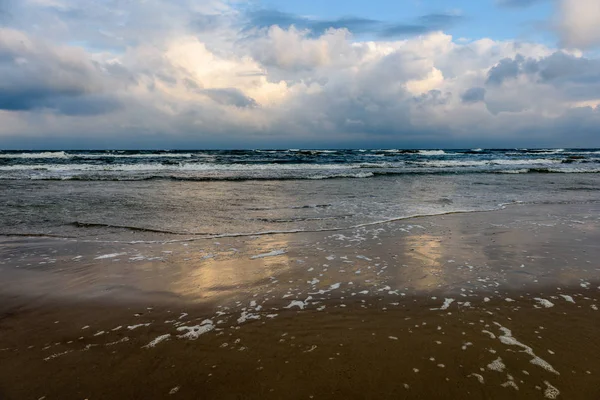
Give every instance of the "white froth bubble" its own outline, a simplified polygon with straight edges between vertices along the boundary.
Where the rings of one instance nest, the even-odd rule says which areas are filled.
[[[559,295],[562,297],[568,302],[572,303],[576,303],[575,302],[572,296],[566,295]]]
[[[485,382],[484,379],[482,375],[475,373],[473,373],[467,376],[468,377],[473,377],[477,378],[478,381],[482,384],[486,383]]]
[[[129,326],[127,328],[130,330],[134,330],[141,327],[146,327],[150,326],[150,323],[145,323],[147,324],[141,324]]]
[[[70,353],[74,351],[72,350],[68,350],[66,351],[61,353],[57,353],[49,356],[45,358],[44,357],[44,361],[48,361]]]
[[[496,339],[496,335],[493,333],[487,330],[482,330],[482,333],[484,333],[489,335],[491,339]]]
[[[93,259],[97,260],[113,258],[123,255],[125,255],[128,253],[114,253],[110,254],[107,254],[99,256]]]
[[[546,308],[550,308],[554,306],[554,304],[548,300],[547,299],[539,298],[534,298],[539,304]]]
[[[555,374],[560,375],[549,363],[539,357],[534,353],[532,348],[520,342],[514,337],[512,336],[512,332],[508,329],[495,322],[495,323],[503,333],[503,335],[499,336],[499,339],[503,344],[521,347],[525,353],[533,357],[529,362],[544,369]]]
[[[544,384],[547,386],[544,392],[544,396],[549,399],[557,399],[560,394],[560,391],[555,387],[551,385],[548,381],[544,381]]]
[[[506,367],[501,358],[498,358],[487,365],[487,368],[498,372],[503,372],[505,368]]]
[[[506,388],[507,387],[511,387],[518,391],[519,389],[519,388],[514,381],[510,380],[502,384],[501,385],[501,386]]]
[[[301,309],[304,309],[306,304],[304,302],[300,301],[294,300],[287,306],[283,308],[289,309],[295,307],[297,307]]]
[[[186,326],[178,327],[177,330],[181,332],[186,330],[188,332],[178,337],[191,340],[195,340],[199,338],[199,336],[213,330],[215,327],[211,320],[204,320],[200,325],[192,326]]]
[[[164,334],[166,335],[162,335],[156,338],[145,346],[142,347],[146,348],[152,348],[163,341],[167,340],[169,339],[171,335],[169,334]]]

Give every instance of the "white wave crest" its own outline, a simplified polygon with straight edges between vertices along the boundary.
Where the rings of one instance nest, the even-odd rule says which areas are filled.
[[[53,152],[23,153],[10,153],[0,154],[0,158],[6,158],[27,159],[31,159],[54,158],[70,158],[64,151],[59,151],[57,152]]]
[[[375,175],[373,173],[369,172],[361,172],[363,173],[358,173],[354,174],[350,173],[345,174],[325,175],[314,175],[307,178],[314,180],[328,179],[333,177],[338,178],[367,178],[372,177]]]
[[[120,154],[107,153],[103,154],[70,154],[69,157],[86,158],[92,159],[97,158],[191,158],[193,154],[187,153],[160,153],[156,154],[148,153],[126,154]]]
[[[492,159],[490,160],[440,160],[417,162],[421,165],[437,168],[452,167],[462,167],[491,166],[496,165],[503,166],[516,166],[560,164],[562,160],[547,159],[519,159],[515,160],[509,159]]]

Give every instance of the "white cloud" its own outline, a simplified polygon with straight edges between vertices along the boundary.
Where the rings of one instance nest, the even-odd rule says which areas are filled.
[[[582,48],[587,48],[596,46],[600,46],[600,1],[596,0],[561,0],[559,9],[560,21],[559,26],[563,41],[567,47]]]
[[[185,144],[234,146],[276,143],[347,143],[452,141],[497,143],[523,140],[524,133],[556,142],[573,138],[564,127],[573,126],[589,132],[600,118],[600,61],[575,53],[561,52],[540,44],[490,40],[458,41],[440,31],[399,41],[356,41],[346,29],[330,29],[319,35],[292,27],[241,29],[237,26],[238,12],[226,3],[210,2],[149,0],[145,2],[39,1],[21,4],[12,28],[0,30],[0,70],[6,79],[0,85],[5,94],[0,104],[0,137],[25,144],[29,137],[97,142],[99,138],[116,143],[151,141],[157,145]]]

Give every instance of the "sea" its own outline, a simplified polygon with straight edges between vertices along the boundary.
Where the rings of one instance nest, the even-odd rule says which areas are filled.
[[[517,204],[588,203],[600,201],[600,149],[444,149],[410,150],[396,149],[314,150],[286,149],[282,150],[108,151],[0,151],[0,235],[65,237],[89,240],[174,240],[178,238],[240,236],[283,232],[332,231],[377,224],[413,217],[465,212],[490,211]]]

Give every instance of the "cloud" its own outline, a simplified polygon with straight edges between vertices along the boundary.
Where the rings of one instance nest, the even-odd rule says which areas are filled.
[[[209,89],[201,90],[201,92],[216,102],[220,104],[233,106],[242,108],[249,107],[254,107],[258,105],[255,100],[247,96],[242,92],[238,89],[234,88],[218,88],[216,89]]]
[[[600,2],[596,0],[560,0],[559,11],[559,15],[560,19],[558,29],[564,46],[575,48],[590,48],[600,46],[600,6]]]
[[[38,109],[56,110],[66,114],[89,115],[110,112],[118,107],[118,100],[111,98],[113,94],[103,93],[104,89],[115,89],[122,83],[112,82],[110,76],[103,71],[100,65],[88,59],[87,54],[81,49],[62,46],[55,46],[40,39],[32,39],[21,32],[9,29],[0,29],[0,73],[2,77],[0,84],[0,109],[15,111],[24,111]]]
[[[345,29],[355,34],[370,33],[380,37],[390,38],[401,36],[410,36],[424,34],[449,28],[463,21],[464,17],[458,14],[442,13],[435,13],[423,15],[410,22],[389,22],[352,16],[335,19],[319,19],[287,13],[272,9],[257,9],[247,12],[247,20],[246,29],[269,28],[276,26],[285,30],[293,28],[300,30],[308,30],[312,36],[319,36],[331,29],[334,30]]]
[[[574,51],[559,51],[543,44],[485,39],[463,42],[439,31],[462,20],[458,16],[434,13],[412,21],[421,34],[401,36],[401,29],[389,37],[364,41],[356,38],[350,28],[383,32],[389,25],[349,19],[324,21],[287,15],[262,14],[250,28],[247,13],[215,0],[192,3],[183,0],[140,2],[103,2],[92,0],[34,0],[14,3],[12,22],[0,32],[0,140],[24,148],[33,141],[88,147],[109,142],[111,147],[144,145],[158,147],[262,147],[300,147],[382,145],[435,146],[477,143],[510,146],[540,143],[600,145],[595,129],[600,122],[600,60]]]
[[[505,58],[503,59],[491,68],[488,74],[488,78],[486,83],[490,84],[501,85],[506,79],[516,79],[520,74],[537,72],[538,68],[537,62],[531,58],[525,59],[521,54],[517,54],[514,58]]]
[[[463,103],[468,104],[483,102],[485,99],[485,95],[486,91],[485,88],[479,87],[474,87],[466,90],[461,96]]]
[[[258,9],[247,12],[247,27],[252,29],[259,28],[269,28],[273,26],[278,26],[284,29],[287,29],[293,26],[300,29],[309,29],[314,35],[319,35],[330,29],[346,29],[356,33],[367,32],[375,30],[381,25],[381,21],[371,19],[356,17],[345,17],[334,19],[317,19],[279,11],[272,9]]]

